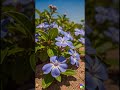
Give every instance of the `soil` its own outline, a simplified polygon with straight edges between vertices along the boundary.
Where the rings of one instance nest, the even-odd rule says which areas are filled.
[[[56,82],[58,81],[53,82],[51,86],[50,86],[46,89],[42,89],[42,74],[40,74],[44,72],[42,72],[42,68],[44,64],[37,65],[36,70],[36,75],[35,82],[36,84],[35,85],[36,89],[34,90],[86,90],[84,89],[80,89],[79,84],[81,84],[85,85],[85,63],[81,60],[79,61],[80,65],[77,69],[77,67],[73,65],[74,66],[68,66],[70,67],[76,71],[76,75],[72,76],[63,76],[62,78],[62,82]]]

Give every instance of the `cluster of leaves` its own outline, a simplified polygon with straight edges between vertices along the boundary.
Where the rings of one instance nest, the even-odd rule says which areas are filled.
[[[11,83],[11,88],[12,86],[12,81],[15,81],[15,84],[18,85],[18,84],[21,85],[25,82],[29,80],[34,73],[33,74],[33,70],[35,70],[35,61],[34,56],[35,58],[34,51],[34,24],[31,22],[35,19],[31,16],[32,17],[27,16],[27,12],[28,14],[29,12],[29,10],[34,7],[32,3],[28,0],[26,1],[28,2],[21,2],[17,0],[16,3],[12,0],[4,0],[2,3],[3,7],[1,9],[2,12],[1,17],[1,54],[1,61],[0,59],[1,68],[2,68],[0,72],[3,74],[1,74],[3,89],[4,87],[4,85]],[[20,8],[16,5],[19,5],[24,6],[24,10],[22,7]],[[32,13],[31,11],[31,14],[34,14],[34,12]],[[25,4],[29,4],[28,6]],[[11,80],[8,79],[11,78]],[[17,9],[19,8],[19,10]],[[24,13],[25,11],[26,13]],[[33,20],[30,20],[31,19]],[[29,76],[31,77],[28,77]]]
[[[68,69],[68,68],[67,64],[71,63],[73,66],[75,63],[78,68],[79,66],[79,64],[80,56],[84,55],[84,50],[79,49],[82,48],[84,48],[84,42],[85,44],[84,37],[84,25],[79,24],[72,22],[69,21],[69,17],[68,19],[66,15],[67,14],[59,15],[59,13],[55,11],[57,11],[57,7],[50,5],[48,10],[44,10],[43,13],[36,9],[36,14],[37,14],[39,18],[36,18],[35,23],[36,27],[35,40],[36,44],[35,45],[35,51],[37,63],[38,62],[44,63],[42,62],[48,63],[50,60],[50,63],[49,64],[45,64],[42,69],[46,75],[44,75],[44,77],[42,81],[42,87],[45,88],[46,88],[51,85],[54,80],[54,79],[60,82],[61,82],[61,75],[67,75],[67,76],[76,74],[75,73],[75,71],[71,69]],[[51,74],[48,73],[52,72],[51,73]],[[61,66],[63,65],[64,67]]]

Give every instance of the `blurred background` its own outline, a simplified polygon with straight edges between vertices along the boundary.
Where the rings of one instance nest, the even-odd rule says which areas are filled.
[[[85,5],[86,3],[85,10],[85,16],[86,30],[87,35],[91,42],[93,47],[94,48],[96,49],[96,53],[97,55],[100,59],[105,65],[107,70],[108,78],[104,83],[106,90],[119,90],[119,0],[86,0]],[[89,36],[88,34],[89,32]],[[86,46],[87,48],[87,45]],[[104,77],[104,74],[103,75]]]

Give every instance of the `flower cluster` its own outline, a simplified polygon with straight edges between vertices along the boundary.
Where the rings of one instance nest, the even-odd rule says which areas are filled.
[[[119,23],[119,13],[116,9],[109,7],[111,8],[106,8],[98,6],[98,7],[95,8],[95,9],[97,13],[95,17],[95,18],[98,24],[99,22],[100,24],[103,23],[108,20],[109,21],[116,23]]]
[[[85,44],[85,38],[83,36],[85,36],[85,31],[82,29],[75,29],[75,35],[78,36],[79,36],[79,35],[83,37],[80,37],[80,39],[77,39],[83,44]]]
[[[59,76],[61,72],[65,72],[68,67],[67,63],[66,62],[67,59],[69,59],[71,64],[73,65],[77,65],[75,66],[79,67],[79,64],[80,56],[75,49],[76,49],[73,42],[75,42],[75,39],[73,38],[78,37],[79,39],[77,41],[82,44],[85,44],[85,40],[84,37],[85,33],[83,29],[80,29],[76,28],[74,33],[73,34],[69,31],[68,33],[68,31],[64,31],[64,28],[60,26],[56,23],[54,22],[50,24],[47,23],[47,22],[43,22],[45,23],[42,23],[37,26],[36,27],[36,28],[40,28],[44,31],[45,31],[46,34],[48,34],[47,31],[51,30],[53,28],[57,28],[58,32],[58,36],[55,38],[55,42],[54,44],[58,47],[59,47],[61,51],[65,51],[67,50],[69,51],[67,51],[70,56],[65,58],[64,56],[61,56],[58,58],[58,56],[54,56],[50,57],[50,62],[49,64],[45,64],[42,69],[45,75],[46,74],[47,74],[51,72],[51,74],[53,77],[57,77]],[[41,35],[37,34],[34,36],[36,37],[35,40],[37,42],[39,40],[38,37],[39,36]],[[59,54],[61,55],[61,53]],[[69,47],[69,50],[68,49]]]
[[[82,56],[83,58],[84,54],[84,50],[80,50],[80,48],[83,48],[85,44],[85,36],[84,25],[75,23],[74,22],[70,22],[69,19],[66,14],[60,15],[56,15],[56,17],[54,17],[56,13],[55,12],[57,9],[57,7],[52,5],[49,5],[49,9],[51,10],[46,10],[43,12],[38,13],[41,14],[40,19],[36,19],[36,31],[35,38],[36,46],[35,48],[36,52],[36,56],[42,63],[45,63],[43,66],[42,69],[44,76],[43,82],[47,82],[45,80],[45,78],[49,78],[49,77],[60,82],[61,82],[61,76],[64,75],[75,75],[75,71],[70,67],[70,65],[74,65],[77,67],[79,67],[79,62]],[[54,82],[51,79],[50,83]],[[44,87],[46,88],[49,86],[47,85]],[[48,62],[48,63],[46,63],[44,62]],[[49,60],[49,62],[48,61],[46,60]]]
[[[55,45],[58,46],[59,48],[63,48],[65,51],[67,46],[71,49],[69,50],[68,51],[69,56],[70,54],[69,60],[70,58],[70,63],[73,65],[77,65],[75,66],[79,67],[79,64],[80,56],[75,49],[75,48],[72,41],[74,41],[74,37],[72,36],[70,32],[66,32],[62,30],[64,29],[62,27],[57,25],[56,23],[53,23],[49,25],[48,24],[45,25],[48,25],[47,27],[43,25],[43,27],[40,27],[41,24],[35,28],[42,28],[42,29],[50,27],[48,28],[57,28],[59,33],[59,36],[54,39],[56,40]],[[56,77],[60,75],[60,72],[65,72],[67,68],[66,60],[65,57],[61,56],[59,59],[57,56],[54,56],[50,57],[50,63],[45,65],[44,65],[42,70],[44,71],[44,74],[47,74],[51,72],[51,75],[54,77]],[[80,36],[78,35],[83,36],[84,36],[84,30],[75,29],[75,36]],[[77,40],[81,42],[84,43],[84,39],[82,36],[80,39]],[[38,41],[38,38],[35,39]],[[77,33],[78,31],[79,33],[79,34]],[[54,26],[51,26],[52,25]]]

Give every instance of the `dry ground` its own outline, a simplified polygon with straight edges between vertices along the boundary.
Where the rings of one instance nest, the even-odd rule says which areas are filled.
[[[79,69],[78,67],[77,69],[74,65],[74,67],[72,66],[70,67],[76,71],[76,75],[72,76],[67,76],[69,77],[65,76],[62,78],[62,82],[61,83],[59,82],[53,82],[53,84],[49,87],[46,89],[45,90],[83,90],[85,89],[80,89],[79,86],[79,84],[84,84],[85,82],[85,63],[84,62],[80,60],[79,64],[80,63]],[[42,65],[37,65],[36,70],[36,76],[35,80],[36,86],[36,90],[43,90],[45,89],[42,89],[42,82],[41,84],[42,80],[42,75],[39,74],[42,73],[42,69],[41,71],[43,65],[45,64],[40,64]]]

